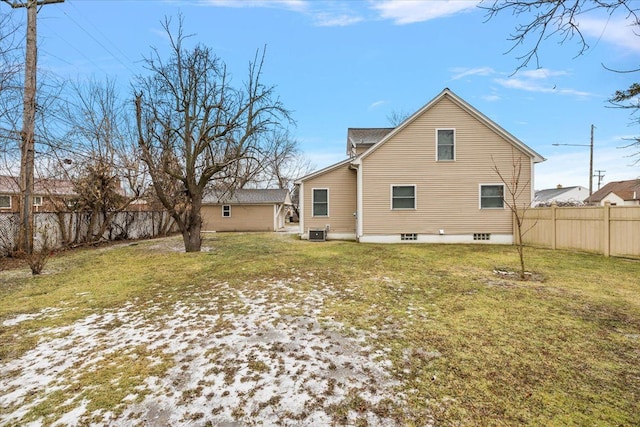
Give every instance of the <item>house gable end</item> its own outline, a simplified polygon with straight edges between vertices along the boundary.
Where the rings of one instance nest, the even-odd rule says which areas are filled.
[[[546,159],[540,155],[486,116],[462,99],[453,93],[450,89],[446,88],[438,95],[394,129],[389,132],[386,136],[362,154],[354,163],[358,164],[376,151],[382,146],[409,127],[422,116],[437,105],[444,99],[448,99],[459,108],[464,111],[497,134],[512,145],[519,151],[531,158],[535,164],[541,162]],[[443,123],[439,128],[454,128]]]

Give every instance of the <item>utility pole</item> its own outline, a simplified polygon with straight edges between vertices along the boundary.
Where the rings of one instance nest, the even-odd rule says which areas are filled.
[[[593,163],[594,141],[594,129],[595,127],[592,123],[591,127],[590,138],[590,161],[589,184],[589,197],[590,199],[593,193]]]
[[[593,165],[594,143],[594,131],[595,127],[592,123],[591,127],[590,138],[590,144],[571,144],[555,143],[551,145],[556,146],[579,146],[583,147],[587,146],[590,147],[589,173],[589,203],[591,203],[590,199],[593,193]]]
[[[36,100],[37,50],[37,7],[48,4],[65,2],[63,0],[29,0],[21,3],[2,0],[13,8],[27,8],[27,16],[26,49],[23,112],[23,121],[21,135],[21,152],[20,185],[22,196],[20,236],[19,240],[20,244],[19,248],[28,254],[32,253],[33,233],[33,217],[32,206],[34,182],[34,169],[35,147],[34,143]]]
[[[600,190],[601,186],[602,179],[605,177],[604,172],[606,172],[606,170],[595,170],[595,175],[593,175],[598,177],[598,190]]]

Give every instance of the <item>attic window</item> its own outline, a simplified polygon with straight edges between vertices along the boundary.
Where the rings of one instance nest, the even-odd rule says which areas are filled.
[[[0,208],[11,208],[11,196],[7,195],[0,195]]]
[[[437,149],[437,161],[451,161],[455,160],[455,129],[436,129]]]

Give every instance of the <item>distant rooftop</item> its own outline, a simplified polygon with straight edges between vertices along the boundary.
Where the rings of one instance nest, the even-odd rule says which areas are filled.
[[[240,204],[265,204],[286,203],[290,203],[289,192],[287,189],[237,189],[232,192],[222,192],[218,193],[214,190],[208,192],[203,199],[203,204],[217,204],[221,203]]]
[[[632,179],[634,180],[616,181],[608,183],[599,190],[593,193],[589,201],[596,203],[601,202],[608,194],[613,193],[619,197],[626,201],[635,200],[640,200],[640,179]]]
[[[34,178],[34,195],[41,195],[71,196],[76,194],[74,190],[74,184],[69,180],[56,179],[48,178]],[[0,193],[9,194],[20,194],[19,178],[14,176],[0,175]]]

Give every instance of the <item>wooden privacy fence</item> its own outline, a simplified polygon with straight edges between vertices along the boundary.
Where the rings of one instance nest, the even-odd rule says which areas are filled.
[[[564,207],[534,208],[526,210],[524,216],[523,230],[528,230],[523,238],[523,242],[528,245],[544,247],[554,249],[569,249],[600,253],[607,257],[612,256],[640,258],[640,206],[613,206],[607,205],[595,207]]]

